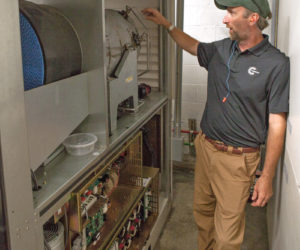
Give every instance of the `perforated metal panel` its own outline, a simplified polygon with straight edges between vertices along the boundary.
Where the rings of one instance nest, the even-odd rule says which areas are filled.
[[[44,57],[40,42],[36,33],[29,21],[21,12],[20,15],[20,23],[21,35],[22,57],[23,65],[24,85],[24,89],[27,90],[40,86],[44,84]]]

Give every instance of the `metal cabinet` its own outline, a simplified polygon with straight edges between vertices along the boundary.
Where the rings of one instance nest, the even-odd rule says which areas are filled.
[[[153,45],[152,70],[138,80],[145,81],[151,85],[153,90],[137,113],[123,116],[117,122],[116,128],[111,132],[109,125],[110,120],[109,101],[110,97],[106,66],[106,53],[105,8],[123,10],[127,4],[138,11],[147,6],[159,8],[170,20],[175,16],[170,10],[174,9],[175,1],[143,0],[110,1],[98,0],[34,0],[35,4],[45,4],[55,8],[71,22],[80,41],[82,53],[82,73],[24,92],[21,43],[19,1],[1,1],[0,15],[1,19],[0,64],[1,87],[0,100],[1,182],[1,203],[2,207],[0,217],[1,240],[0,245],[12,249],[44,249],[43,225],[70,199],[72,192],[82,185],[86,178],[98,167],[105,164],[127,141],[155,116],[160,116],[158,120],[160,157],[159,186],[159,206],[158,218],[146,243],[145,248],[155,243],[170,210],[172,189],[171,180],[172,166],[171,168],[170,146],[171,80],[175,78],[171,60],[174,49],[166,31],[150,25]],[[94,133],[99,138],[94,153],[83,157],[74,157],[62,152],[50,162],[49,157],[59,146],[66,137],[75,131]],[[32,191],[32,173],[41,187],[38,191]],[[143,57],[138,62],[139,70],[144,70],[145,62],[142,48]]]

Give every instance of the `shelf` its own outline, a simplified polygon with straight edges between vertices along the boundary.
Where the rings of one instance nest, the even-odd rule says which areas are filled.
[[[64,152],[51,163],[47,166],[43,168],[38,169],[36,174],[37,174],[38,183],[42,188],[38,191],[33,192],[34,207],[40,211],[46,208],[53,200],[57,198],[60,194],[69,189],[73,189],[80,184],[80,180],[82,176],[89,168],[94,166],[98,162],[99,156],[103,154],[105,150],[104,146],[97,143],[94,152],[85,156],[75,157],[77,156],[72,156]],[[76,182],[76,185],[73,184]]]
[[[37,174],[38,184],[43,187],[38,191],[33,192],[34,202],[34,207],[39,211],[41,216],[46,213],[48,208],[61,197],[65,193],[75,189],[83,180],[82,176],[92,169],[96,164],[102,160],[113,150],[119,146],[134,132],[150,119],[160,108],[166,104],[168,99],[166,94],[159,92],[152,92],[149,96],[145,98],[145,103],[136,114],[128,114],[119,119],[117,128],[110,138],[110,144],[107,148],[102,144],[106,140],[104,134],[97,134],[99,139],[96,145],[95,151],[97,155],[93,154],[79,157],[71,156],[66,153],[62,154],[45,168],[47,174],[45,177],[43,169],[38,169]],[[95,126],[97,119],[86,119],[80,127],[79,131],[88,132],[89,129]],[[46,180],[46,184],[42,183]]]

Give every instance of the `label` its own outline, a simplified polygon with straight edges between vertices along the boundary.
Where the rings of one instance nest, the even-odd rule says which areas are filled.
[[[126,78],[125,82],[128,83],[132,82],[133,80],[133,76],[128,76],[130,77]]]

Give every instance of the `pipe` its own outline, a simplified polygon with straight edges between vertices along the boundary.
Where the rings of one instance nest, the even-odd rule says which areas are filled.
[[[280,0],[275,0],[274,2],[273,0],[272,9],[273,16],[272,23],[272,37],[271,41],[274,46],[277,47],[278,37],[278,28],[279,10],[279,6]]]
[[[177,45],[176,59],[177,65],[175,87],[175,97],[174,118],[174,136],[176,137],[180,137],[181,133],[181,115],[182,95],[182,49]],[[177,25],[176,25],[179,29],[183,30],[184,18],[184,0],[178,0],[177,3]]]
[[[196,135],[200,133],[198,131],[188,130],[181,130],[181,133],[192,134]]]

